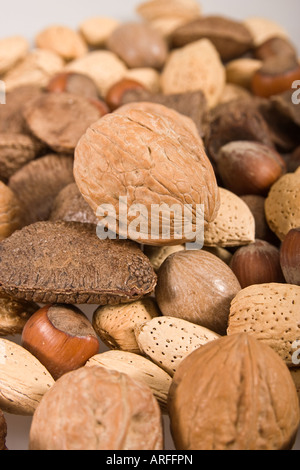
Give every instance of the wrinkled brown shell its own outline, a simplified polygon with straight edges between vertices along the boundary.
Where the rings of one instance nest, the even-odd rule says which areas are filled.
[[[18,299],[23,299],[40,303],[95,304],[119,303],[135,300],[153,291],[156,284],[156,276],[149,261],[136,244],[127,241],[111,240],[101,240],[97,237],[95,226],[73,222],[49,222],[35,223],[14,234],[0,245],[0,291],[12,295]]]
[[[43,399],[34,415],[30,432],[29,450],[35,450],[159,450],[163,450],[163,434],[160,408],[149,387],[132,379],[128,375],[99,366],[93,366],[82,368],[74,372],[70,372],[59,379]]]
[[[290,450],[294,444],[299,424],[299,403],[296,389],[290,373],[285,364],[273,350],[245,334],[240,334],[214,341],[191,353],[179,366],[170,389],[169,400],[169,412],[171,420],[171,428],[177,450]]]
[[[10,296],[1,293],[0,298],[0,336],[5,336],[21,334],[23,330],[23,328],[30,316],[38,310],[38,305],[32,302],[28,302],[20,300],[17,300]]]
[[[116,112],[107,115],[90,127],[77,146],[75,154],[74,171],[75,179],[80,191],[95,213],[99,205],[104,203],[113,205],[117,215],[117,234],[120,229],[119,224],[119,196],[127,197],[128,208],[136,203],[143,204],[151,215],[151,205],[166,203],[169,207],[178,203],[182,209],[186,203],[192,205],[193,226],[195,231],[196,215],[196,204],[204,204],[204,221],[209,222],[216,217],[219,206],[219,193],[213,169],[205,153],[202,141],[192,120],[162,105],[151,103],[133,103],[122,107]],[[159,237],[155,241],[151,235],[151,217],[149,217],[148,232],[140,235],[139,242],[151,245],[169,245],[180,244],[186,241],[185,233],[175,239],[174,222],[182,224],[182,219],[176,221],[171,217],[170,237],[166,240]],[[127,230],[123,235],[128,236]]]
[[[6,444],[7,428],[7,424],[3,413],[0,409],[0,450],[7,450]]]

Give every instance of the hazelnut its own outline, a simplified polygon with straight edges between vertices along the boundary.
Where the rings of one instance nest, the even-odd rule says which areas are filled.
[[[53,77],[46,88],[46,91],[51,92],[65,92],[73,94],[78,94],[85,97],[90,98],[97,99],[99,96],[97,87],[93,80],[88,76],[80,73],[72,72],[61,72]]]
[[[55,380],[68,372],[79,368],[84,365],[91,357],[99,352],[99,341],[95,332],[87,317],[76,307],[59,304],[54,304],[43,307],[30,317],[23,329],[22,336],[22,346],[34,355],[46,368]]]
[[[248,194],[266,195],[273,184],[285,173],[286,165],[284,160],[279,153],[272,148],[257,142],[241,141],[236,141],[225,145],[220,149],[217,159],[217,169],[224,185],[227,189],[238,195],[250,195]]]
[[[230,266],[240,283],[242,288],[245,288],[251,285],[269,283],[273,282],[276,283],[284,282],[284,279],[280,264],[280,260],[279,249],[267,242],[262,240],[257,240],[252,244],[239,248],[234,254],[231,261]]]
[[[296,57],[298,56],[294,47],[287,38],[281,37],[273,37],[268,39],[264,42],[255,48],[254,53],[255,58],[263,61],[267,60],[271,57],[277,56],[286,56],[288,55]]]
[[[135,80],[127,78],[124,78],[113,85],[109,90],[105,98],[105,100],[110,109],[113,111],[120,107],[123,103],[123,98],[125,93],[129,91],[136,90],[145,90],[144,85]]]
[[[290,230],[284,239],[281,246],[280,251],[280,261],[284,276],[287,283],[291,284],[295,284],[300,286],[300,228],[296,228]]]

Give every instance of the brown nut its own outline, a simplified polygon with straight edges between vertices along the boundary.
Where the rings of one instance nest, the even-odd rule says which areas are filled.
[[[241,141],[236,141],[227,144],[220,149],[217,158],[217,170],[225,187],[239,196],[253,194],[264,196],[268,194],[270,187],[286,172],[286,165],[284,160],[278,152],[272,148],[257,142]]]
[[[55,380],[66,373],[81,368],[93,356],[99,353],[100,344],[96,334],[88,318],[76,306],[68,306],[60,304],[55,304],[43,307],[33,314],[28,320],[23,329],[21,341],[23,347],[33,354],[46,368]]]
[[[266,199],[264,196],[256,195],[245,195],[240,198],[246,203],[250,210],[253,215],[255,222],[255,239],[262,240],[266,241],[276,246],[278,245],[279,241],[275,234],[271,230],[267,222],[265,212],[265,203]]]
[[[256,284],[272,283],[280,283],[285,281],[280,264],[280,256],[278,248],[263,240],[256,240],[254,243],[244,247],[239,248],[234,254],[231,261],[230,266],[243,288]]]
[[[53,92],[65,92],[86,97],[86,98],[97,99],[99,98],[98,90],[96,85],[92,79],[88,76],[83,74],[72,72],[61,72],[52,78],[46,88],[46,91]]]
[[[99,366],[84,367],[71,372],[59,379],[44,397],[34,415],[30,431],[29,450],[118,450],[163,450],[163,433],[160,408],[150,388],[144,384],[136,381],[125,374]]]
[[[297,58],[297,53],[295,48],[287,38],[281,37],[273,37],[268,39],[263,43],[258,46],[254,49],[253,53],[256,59],[263,61],[267,60],[271,57],[278,56],[286,56],[288,55]]]
[[[125,103],[123,101],[124,95],[129,91],[141,90],[145,90],[144,85],[135,80],[127,78],[124,78],[118,82],[113,85],[109,90],[105,98],[106,103],[112,111],[114,111]]]
[[[280,260],[281,266],[286,282],[290,284],[295,284],[300,286],[300,228],[296,228],[290,230],[284,239],[281,245],[280,252]]]
[[[17,230],[21,228],[23,223],[23,216],[21,203],[15,193],[7,186],[4,183],[0,182],[0,241],[6,239]]]
[[[283,361],[272,349],[246,334],[238,334],[233,336],[218,339],[191,353],[180,365],[174,377],[170,389],[168,406],[171,423],[171,430],[177,450],[290,450],[294,445],[299,424],[299,403],[296,388],[290,373]]]
[[[9,295],[1,294],[0,297],[0,336],[12,336],[22,334],[23,329],[28,319],[39,309],[38,305],[34,303],[15,299]]]
[[[241,287],[235,275],[227,264],[214,255],[203,250],[181,251],[168,257],[162,265],[158,273],[158,280],[155,293],[158,305],[163,315],[180,318],[202,326],[221,335],[226,333],[230,304],[235,295],[240,291]]]
[[[5,417],[2,411],[0,409],[0,450],[7,450],[6,444],[7,430],[7,425]]]

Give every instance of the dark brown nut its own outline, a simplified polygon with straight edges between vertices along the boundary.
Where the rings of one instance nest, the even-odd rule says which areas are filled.
[[[154,291],[157,279],[149,260],[135,243],[124,240],[99,240],[94,226],[75,222],[54,222],[46,221],[30,225],[15,233],[8,239],[3,241],[0,246],[0,292],[12,295],[17,298],[44,304],[52,303],[105,305],[109,303],[116,304],[136,300]]]
[[[99,353],[100,343],[90,321],[81,310],[74,306],[70,306],[59,304],[45,306],[34,313],[28,320],[23,328],[21,342],[22,346],[34,355],[46,368],[55,380],[69,372],[83,367],[90,358]]]
[[[173,47],[182,47],[192,42],[206,38],[212,42],[221,56],[222,60],[227,61],[243,55],[250,51],[253,46],[253,39],[251,33],[245,25],[238,21],[220,16],[204,16],[190,22],[181,26],[174,31],[171,36],[171,43]]]
[[[73,154],[78,141],[90,125],[102,117],[103,113],[100,112],[99,108],[88,99],[77,95],[66,93],[45,93],[33,100],[26,106],[23,113],[28,127],[34,136],[43,142],[54,151],[58,153],[68,153]]]
[[[76,184],[77,183],[70,183],[60,191],[54,201],[49,219],[49,220],[54,221],[79,222],[84,223],[93,224],[97,225],[98,221],[96,216],[88,204],[84,199],[81,194]]]
[[[289,157],[287,160],[287,162],[288,172],[291,173],[295,172],[300,166],[300,147],[299,145]]]
[[[222,335],[226,334],[227,325],[231,301],[240,290],[241,286],[232,270],[216,256],[204,250],[181,251],[171,255],[164,261],[158,272],[158,279],[155,294],[158,305],[163,315],[180,318],[202,326]]]
[[[253,194],[266,196],[271,187],[286,171],[286,165],[284,160],[279,153],[272,148],[257,142],[247,141],[236,141],[227,144],[220,149],[217,158],[217,171],[223,183],[226,188],[239,196]]]
[[[161,69],[167,60],[168,54],[168,47],[167,43],[160,33],[151,27],[149,24],[136,22],[127,22],[122,24],[114,30],[108,39],[106,44],[108,49],[120,57],[126,64],[130,68],[138,68],[149,67],[157,69]]]
[[[132,79],[124,78],[113,85],[109,90],[105,98],[106,103],[112,111],[114,111],[125,103],[123,98],[127,91],[145,90],[146,92],[145,86],[137,81]]]
[[[284,276],[287,283],[291,284],[300,285],[300,228],[296,228],[289,231],[282,243],[280,250],[280,261]]]
[[[279,113],[284,116],[290,121],[290,125],[295,123],[299,134],[300,120],[300,106],[295,104],[293,101],[293,96],[294,90],[288,90],[283,93],[277,95],[270,98],[270,100],[274,110],[275,110]]]
[[[22,217],[24,225],[28,225],[35,222],[45,220],[49,218],[55,198],[61,190],[63,188],[74,181],[73,172],[73,158],[70,156],[49,154],[31,162],[24,166],[12,176],[9,182],[9,188],[15,193],[19,200],[22,207]]]
[[[1,241],[8,237],[17,230],[21,228],[23,224],[23,216],[21,203],[15,193],[7,186],[4,183],[0,182],[0,241]]]
[[[168,405],[171,422],[171,430],[177,450],[291,450],[295,442],[299,424],[299,403],[295,384],[286,365],[276,352],[247,334],[238,334],[218,339],[193,352],[179,365],[170,388]]]
[[[217,162],[217,155],[221,147],[228,143],[235,141],[242,141],[242,140],[259,142],[270,147],[274,146],[269,128],[261,113],[257,109],[255,105],[249,100],[236,100],[231,102],[219,105],[212,112],[207,119],[206,134],[204,139],[206,148],[209,156],[213,162]]]
[[[0,336],[12,336],[21,334],[26,323],[29,318],[39,309],[38,305],[32,302],[28,302],[20,300],[17,300],[9,295],[1,294],[0,297]]]
[[[289,56],[279,56],[271,57],[265,61],[263,65],[254,75],[252,79],[252,86],[251,88],[254,95],[268,98],[274,95],[279,94],[291,89],[294,82],[300,79],[300,65],[297,59],[288,55]]]
[[[230,263],[230,266],[239,281],[242,288],[245,288],[251,285],[269,283],[284,283],[285,281],[280,263],[280,253],[278,248],[263,240],[256,240],[254,243],[240,248],[234,253]]]
[[[6,444],[7,430],[7,425],[5,417],[2,411],[0,409],[0,450],[7,450]]]
[[[163,437],[162,416],[158,403],[149,387],[143,383],[135,381],[128,375],[99,366],[83,367],[67,374],[60,378],[43,398],[34,415],[30,431],[30,437],[29,450],[124,450],[128,451],[145,450],[163,450]]]
[[[91,126],[81,139],[75,151],[74,172],[75,180],[82,195],[96,214],[100,205],[111,204],[116,213],[116,220],[108,228],[115,233],[129,239],[133,237],[139,243],[151,245],[179,245],[187,241],[192,242],[196,236],[196,204],[204,204],[204,222],[215,219],[219,206],[220,196],[213,169],[205,152],[202,140],[192,120],[165,106],[152,103],[134,103],[123,106],[113,113],[108,114]],[[169,214],[171,220],[169,233],[162,233],[160,220],[148,216],[148,223],[141,228],[140,232],[132,235],[129,229],[133,218],[128,217],[128,225],[120,223],[120,196],[127,198],[127,204],[129,208],[138,201],[150,214],[153,204],[166,204],[168,208],[174,204],[183,209],[185,204],[190,204],[193,208],[193,216],[190,224],[193,228],[193,234],[175,232],[178,223],[182,227],[182,218],[178,209],[177,214]]]
[[[297,59],[298,55],[296,50],[294,46],[287,38],[281,37],[272,37],[267,40],[258,46],[252,51],[256,59],[264,61],[269,59],[270,57],[287,56],[291,56]]]
[[[272,231],[271,231],[266,219],[265,210],[265,202],[266,198],[262,196],[256,195],[245,195],[240,198],[246,203],[253,215],[255,220],[255,238],[257,239],[266,241],[275,245],[279,243],[278,239]]]
[[[77,95],[83,96],[87,98],[95,99],[99,98],[98,88],[92,79],[88,76],[83,74],[72,72],[61,72],[52,78],[46,88],[46,91],[53,92],[64,92]]]

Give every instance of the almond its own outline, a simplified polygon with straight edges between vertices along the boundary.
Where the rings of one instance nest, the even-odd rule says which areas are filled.
[[[193,351],[209,342],[218,339],[219,335],[202,326],[196,325],[182,319],[164,316],[166,317],[155,318],[150,321],[137,326],[135,330],[136,338],[141,351],[155,363],[164,370],[171,376],[173,376],[182,360]]]
[[[245,19],[244,22],[245,26],[249,29],[252,35],[255,46],[258,46],[262,44],[267,40],[274,37],[287,38],[288,34],[282,26],[278,23],[268,18],[260,17],[253,16]]]
[[[197,17],[201,14],[201,8],[199,4],[196,0],[150,0],[142,3],[137,6],[136,11],[144,20],[151,21],[159,19],[164,18],[174,17],[183,18],[187,20]]]
[[[230,191],[219,187],[221,204],[218,214],[215,220],[206,226],[204,236],[204,242],[205,246],[213,246],[228,247],[246,245],[255,241],[255,220],[253,215],[246,203],[241,198]]]
[[[94,47],[102,47],[113,31],[120,25],[119,21],[113,18],[107,17],[97,16],[95,17],[87,18],[80,24],[79,28],[82,35],[89,46]]]
[[[33,415],[44,394],[53,386],[54,380],[44,366],[30,353],[21,346],[13,342],[6,339],[0,339],[0,408],[4,411],[12,414],[29,416]]]
[[[39,32],[35,39],[36,46],[41,49],[45,49],[50,50],[54,52],[60,56],[64,60],[68,61],[75,59],[84,55],[88,52],[87,46],[81,35],[77,32],[68,27],[59,25],[53,25]]]
[[[121,373],[129,375],[133,379],[143,383],[149,387],[158,401],[163,411],[166,412],[166,408],[168,393],[172,380],[169,374],[150,360],[142,356],[130,352],[118,351],[109,351],[93,356],[86,364],[86,366],[101,366],[111,370],[115,370]]]
[[[293,353],[292,344],[299,338],[300,330],[300,313],[299,309],[300,301],[300,287],[295,285],[276,283],[266,283],[268,284],[253,285],[246,288],[239,292],[233,300],[231,304],[227,334],[231,335],[243,332],[253,335],[257,339],[265,343],[278,353],[288,366],[293,366],[293,361],[292,357]]]
[[[29,51],[29,43],[26,39],[21,36],[12,36],[0,40],[0,75],[1,75],[7,72],[15,65],[20,61],[25,58],[25,57]]]

